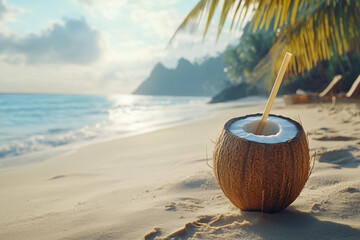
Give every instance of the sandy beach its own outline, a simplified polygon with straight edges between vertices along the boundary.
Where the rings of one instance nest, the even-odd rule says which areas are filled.
[[[264,111],[262,106],[239,108],[236,103],[224,104],[224,109],[211,116],[199,120],[146,134],[89,145],[56,157],[39,162],[0,169],[0,239],[173,239],[360,239],[360,105],[355,103],[321,104],[297,105],[289,106],[279,103],[273,107],[272,113],[286,116],[295,119],[300,119],[309,138],[310,154],[317,154],[315,167],[304,189],[296,201],[285,210],[276,214],[262,214],[258,212],[243,212],[233,206],[218,187],[211,168],[207,164],[211,166],[213,143],[226,121],[233,117]]]

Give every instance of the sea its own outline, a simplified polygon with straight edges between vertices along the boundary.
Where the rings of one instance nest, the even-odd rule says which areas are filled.
[[[93,142],[129,136],[152,131],[187,121],[192,121],[213,113],[216,106],[208,104],[210,97],[186,97],[164,96],[147,96],[124,94],[102,95],[78,95],[44,94],[0,94],[0,168],[2,160],[31,154],[37,152],[42,152],[87,144]],[[246,102],[253,102],[252,98]]]

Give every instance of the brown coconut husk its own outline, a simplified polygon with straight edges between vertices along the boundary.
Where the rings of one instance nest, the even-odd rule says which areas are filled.
[[[278,143],[260,143],[241,138],[229,131],[230,127],[232,123],[238,120],[253,116],[261,116],[261,114],[254,114],[231,119],[227,122],[215,143],[213,168],[218,184],[225,194],[233,204],[243,210],[254,211],[259,211],[269,213],[277,212],[289,206],[298,196],[302,190],[311,172],[309,150],[307,137],[301,125],[297,122],[291,119],[282,116],[270,114],[272,116],[279,117],[287,120],[294,124],[298,131],[295,137],[286,142]]]

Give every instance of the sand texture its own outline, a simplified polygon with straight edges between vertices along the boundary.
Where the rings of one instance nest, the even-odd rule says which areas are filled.
[[[309,138],[310,154],[317,154],[313,172],[300,195],[287,209],[276,214],[265,214],[241,211],[229,202],[217,185],[213,172],[206,162],[207,158],[211,167],[212,160],[213,143],[226,121],[230,118],[263,111],[263,106],[239,108],[234,104],[223,104],[223,109],[212,116],[192,122],[146,134],[86,146],[60,156],[34,163],[0,169],[0,239],[85,239],[281,239],[360,239],[360,106],[352,103],[340,104],[334,107],[329,104],[285,106],[278,104],[273,107],[272,113],[286,116],[295,119],[299,117]]]

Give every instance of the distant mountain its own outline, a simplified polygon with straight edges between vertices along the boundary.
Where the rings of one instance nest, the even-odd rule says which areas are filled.
[[[209,58],[200,64],[193,64],[182,57],[178,62],[176,69],[169,69],[160,63],[155,66],[150,75],[133,93],[135,94],[148,95],[164,95],[187,96],[212,96],[217,93],[230,84],[228,79],[224,70],[224,66],[222,62],[222,56]]]
[[[230,86],[224,89],[214,96],[212,98],[210,102],[208,103],[216,103],[229,101],[250,96],[254,96],[262,94],[262,91],[254,84],[244,83],[240,83],[240,84],[232,86]]]

